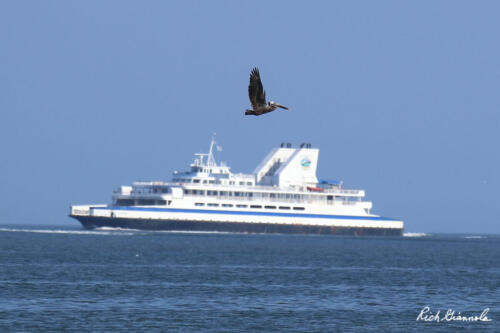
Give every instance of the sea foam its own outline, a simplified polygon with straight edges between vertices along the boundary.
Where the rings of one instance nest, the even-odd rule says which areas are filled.
[[[422,233],[417,233],[407,232],[409,233],[405,233],[404,232],[403,237],[421,237],[430,236],[430,234]]]
[[[97,231],[87,230],[71,230],[49,229],[24,229],[4,228],[0,228],[0,232],[20,232],[33,233],[56,234],[64,234],[87,235],[132,235],[135,233],[129,232],[118,232],[106,231],[101,231],[95,230]]]

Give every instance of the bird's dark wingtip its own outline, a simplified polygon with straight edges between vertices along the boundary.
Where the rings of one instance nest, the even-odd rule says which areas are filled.
[[[254,75],[259,76],[260,76],[259,69],[256,67],[254,67],[251,72],[251,76],[256,76]]]

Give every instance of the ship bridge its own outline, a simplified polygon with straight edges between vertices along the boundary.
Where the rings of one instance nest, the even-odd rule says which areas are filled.
[[[187,184],[193,183],[196,184],[210,184],[255,186],[255,177],[253,174],[233,173],[230,171],[230,167],[223,162],[216,162],[213,151],[222,149],[218,146],[216,146],[215,136],[213,136],[210,145],[208,153],[196,153],[193,161],[190,165],[190,170],[186,172],[182,172],[174,171],[172,182],[176,183]]]

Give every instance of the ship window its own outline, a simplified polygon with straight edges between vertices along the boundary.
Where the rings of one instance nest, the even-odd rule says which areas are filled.
[[[236,183],[233,181],[229,181],[230,186],[231,185],[234,185]]]
[[[203,184],[207,184],[207,180],[203,180]]]
[[[276,206],[265,206],[266,209],[276,209]]]
[[[240,185],[245,185],[245,182],[240,181],[239,184]]]
[[[227,196],[228,192],[226,191],[221,191],[220,190],[219,195],[223,196]]]
[[[279,206],[279,209],[285,210],[289,210],[291,208],[287,206]]]
[[[212,196],[217,196],[217,191],[212,191],[208,190],[207,193],[207,195]]]
[[[234,192],[234,196],[238,197],[241,196],[242,192]]]
[[[248,182],[245,184],[249,185],[252,185],[252,182]]]
[[[117,199],[116,204],[118,206],[133,206],[134,204],[134,200],[132,199]]]
[[[302,207],[293,207],[294,210],[303,210],[306,208]]]
[[[222,204],[222,207],[233,207],[233,204]]]
[[[216,203],[208,203],[207,206],[212,207],[217,207],[220,205]]]
[[[206,204],[197,202],[196,204],[195,202],[195,206],[203,206]]]
[[[262,208],[262,206],[260,205],[251,205],[250,208]]]
[[[154,200],[150,199],[138,199],[137,201],[137,205],[141,206],[142,205],[154,205]]]
[[[236,207],[239,208],[246,208],[249,206],[242,204],[237,204]]]
[[[193,183],[199,183],[200,181],[200,179],[193,179]]]
[[[270,198],[276,198],[276,194],[274,193],[270,193]]]
[[[209,180],[209,184],[213,184],[216,182],[213,180]]]
[[[155,203],[157,205],[165,205],[167,204],[166,200],[156,200]]]

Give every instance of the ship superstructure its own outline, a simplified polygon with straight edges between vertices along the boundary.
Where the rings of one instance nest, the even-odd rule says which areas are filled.
[[[318,180],[316,174],[319,150],[307,142],[294,149],[290,143],[284,143],[270,152],[251,174],[232,173],[228,165],[215,161],[214,150],[218,148],[213,137],[207,154],[196,154],[188,172],[174,172],[172,180],[168,182],[159,181],[135,182],[130,186],[122,186],[113,192],[111,204],[71,206],[70,216],[76,218],[85,228],[112,227],[152,230],[174,230],[219,231],[261,233],[300,233],[374,235],[403,235],[403,221],[382,217],[371,213],[372,203],[364,200],[365,190],[344,189],[341,181]]]

